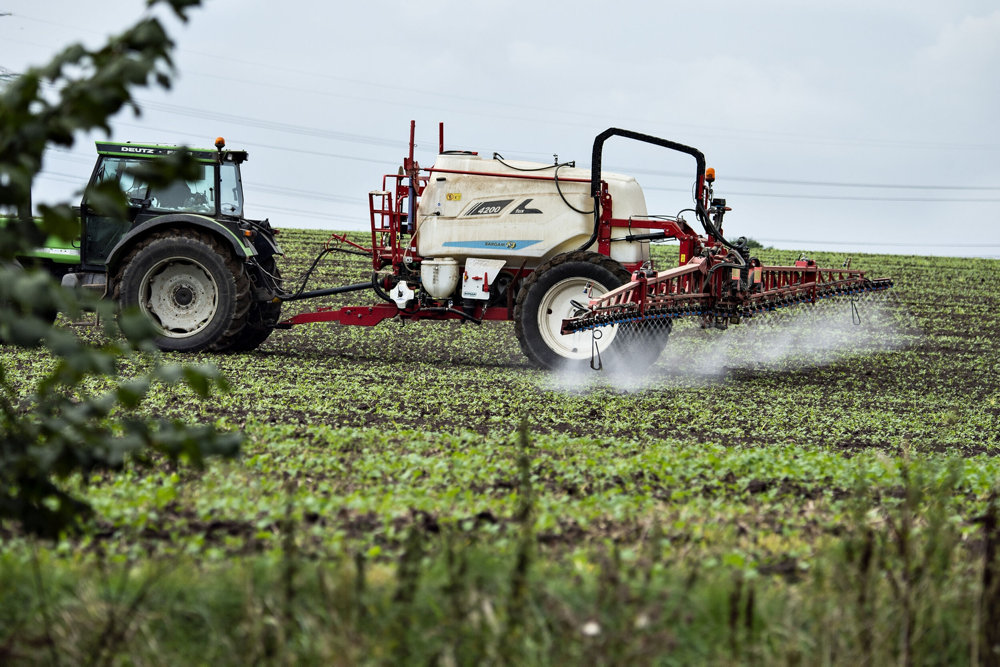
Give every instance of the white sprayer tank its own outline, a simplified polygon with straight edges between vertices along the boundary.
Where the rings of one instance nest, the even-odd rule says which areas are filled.
[[[577,249],[591,237],[594,228],[593,201],[590,195],[590,170],[571,167],[558,168],[558,190],[555,166],[531,162],[490,160],[469,153],[447,154],[438,155],[418,207],[418,253],[423,257],[452,257],[461,262],[470,257],[503,258],[512,267],[534,267],[558,253]],[[639,226],[647,212],[641,188],[633,177],[604,172],[601,178],[608,183],[615,219],[638,218],[630,233],[643,234],[650,230]],[[611,243],[611,258],[623,263],[643,262],[649,258],[648,241],[631,242],[616,241]],[[630,230],[615,229],[612,238],[625,236]],[[597,250],[596,241],[590,249]]]

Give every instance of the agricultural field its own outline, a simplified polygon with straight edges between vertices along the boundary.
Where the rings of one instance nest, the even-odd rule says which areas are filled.
[[[532,369],[521,353],[511,323],[383,323],[375,328],[314,324],[276,332],[253,354],[164,356],[166,360],[218,365],[231,389],[206,400],[178,387],[156,387],[139,412],[245,432],[241,457],[196,468],[170,465],[134,466],[67,482],[97,510],[84,532],[53,542],[29,541],[15,526],[0,524],[0,655],[27,656],[54,644],[78,657],[118,655],[77,639],[119,617],[108,609],[133,608],[134,623],[112,639],[132,663],[231,662],[239,647],[263,663],[284,655],[319,662],[550,662],[659,663],[826,662],[991,663],[985,619],[1000,619],[1000,590],[991,592],[988,574],[997,568],[996,493],[1000,468],[1000,260],[859,255],[850,267],[895,280],[895,290],[875,298],[791,310],[721,332],[679,323],[658,363],[630,374],[558,374]],[[286,228],[279,237],[287,256],[281,266],[289,285],[296,287],[329,233]],[[308,288],[363,282],[371,275],[367,258],[333,254],[318,265]],[[54,360],[36,351],[2,347],[8,380],[27,394]],[[287,304],[284,316],[319,307],[375,303],[369,292]],[[44,616],[50,636],[33,645],[17,639]],[[789,264],[800,253],[762,249],[764,264]],[[841,266],[844,255],[811,253],[820,266]],[[676,261],[675,247],[657,247],[660,268]],[[97,339],[92,322],[62,322]],[[121,368],[125,375],[150,362],[135,358]],[[197,650],[183,639],[200,636]]]

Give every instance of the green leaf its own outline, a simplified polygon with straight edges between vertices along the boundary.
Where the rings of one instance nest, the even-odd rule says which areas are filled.
[[[158,332],[155,326],[148,317],[143,314],[138,308],[128,308],[119,312],[117,319],[118,327],[127,340],[135,344],[155,336]]]
[[[86,201],[88,206],[101,216],[109,217],[127,223],[128,203],[117,181],[108,181],[88,189]]]
[[[148,378],[135,378],[124,382],[120,384],[116,391],[118,401],[125,407],[129,408],[133,408],[137,407],[148,391],[150,384]]]

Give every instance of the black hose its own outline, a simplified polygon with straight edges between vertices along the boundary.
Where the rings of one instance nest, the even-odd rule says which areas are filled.
[[[517,167],[506,162],[501,154],[494,151],[493,158],[505,166],[515,171],[530,172],[542,171],[566,165],[574,164],[576,163],[568,163],[548,165],[532,168],[525,168]]]
[[[365,257],[371,259],[371,253],[363,251],[337,247],[332,247],[328,249],[331,252],[338,252],[346,254],[350,254]]]
[[[698,209],[696,213],[701,221],[703,226],[708,234],[722,245],[732,250],[741,262],[740,268],[748,267],[749,259],[745,254],[748,249],[732,243],[725,238],[715,225],[711,222],[710,217],[702,204],[698,201],[697,205]]]
[[[308,281],[321,259],[331,252],[339,252],[367,257],[371,257],[370,253],[335,247],[326,247],[318,254],[305,274],[299,288],[296,292],[281,296],[282,300],[292,300],[296,299],[305,291],[305,287]]]
[[[675,142],[628,130],[617,128],[610,128],[595,137],[592,154],[591,169],[591,195],[594,200],[594,225],[591,237],[581,246],[576,250],[584,250],[590,247],[597,239],[599,235],[600,219],[599,209],[601,192],[600,183],[602,160],[603,145],[611,136],[619,136],[663,147],[693,156],[696,160],[696,184],[703,182],[706,166],[704,154],[697,149]]]
[[[304,276],[301,284],[298,290],[294,294],[288,295],[293,298],[297,297],[303,293],[306,285],[312,273],[322,258],[332,250],[329,248],[324,248],[316,257]],[[288,297],[284,297],[286,301]]]
[[[419,312],[445,312],[458,315],[465,319],[473,322],[477,324],[481,324],[482,320],[476,318],[469,314],[455,308],[439,307],[431,307],[427,308],[421,308]]]
[[[720,263],[710,268],[706,278],[706,282],[711,279],[712,274],[718,269],[727,268],[737,268],[741,269],[744,268],[744,265],[732,263]]]
[[[379,276],[378,272],[373,272],[371,281],[371,285],[376,294],[385,301],[395,303],[391,296],[382,289],[378,280]]]
[[[337,295],[371,288],[371,283],[365,282],[332,288],[314,290],[306,292],[300,291],[293,295],[278,297],[284,302],[328,296]]]
[[[557,165],[554,174],[554,182],[558,193],[562,200],[569,208],[578,213],[584,215],[589,215],[595,213],[595,209],[588,211],[581,210],[572,205],[566,198],[561,189],[558,178],[558,172],[561,167],[566,166],[567,162],[563,164]]]
[[[558,176],[559,169],[566,166],[575,167],[575,161],[560,163],[534,168],[525,168],[517,167],[504,161],[502,154],[494,152],[493,158],[505,166],[515,171],[530,172],[542,171],[555,168],[554,179],[555,186],[560,197],[567,206],[574,211],[583,215],[590,215],[595,211],[584,211],[577,208],[570,203],[562,191],[559,181]]]

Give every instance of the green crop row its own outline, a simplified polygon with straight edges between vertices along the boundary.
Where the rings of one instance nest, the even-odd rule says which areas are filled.
[[[314,324],[276,332],[255,353],[166,358],[217,364],[232,388],[207,400],[177,387],[154,387],[138,413],[245,430],[248,437],[241,458],[195,471],[182,467],[132,468],[68,482],[98,510],[84,532],[49,543],[31,543],[11,524],[0,525],[0,581],[14,582],[0,593],[0,608],[24,611],[0,616],[0,647],[43,611],[32,562],[44,563],[44,582],[67,619],[62,642],[103,623],[99,572],[114,570],[150,577],[168,563],[182,563],[196,590],[186,591],[180,575],[163,578],[164,604],[146,599],[138,636],[174,631],[156,618],[202,614],[221,639],[209,645],[221,655],[242,642],[321,661],[329,650],[364,660],[345,646],[351,636],[370,651],[370,662],[391,662],[395,619],[409,619],[408,650],[440,660],[501,660],[515,644],[535,661],[565,661],[591,654],[613,662],[675,647],[678,662],[800,659],[811,654],[834,661],[899,659],[906,647],[891,639],[905,629],[946,646],[939,663],[982,650],[975,603],[982,595],[984,523],[997,487],[1000,420],[1000,326],[997,260],[861,255],[851,265],[897,283],[887,297],[859,302],[857,325],[848,302],[805,307],[718,332],[681,322],[652,370],[629,377],[592,373],[569,376],[533,370],[522,356],[510,323],[383,323],[375,328]],[[283,273],[296,287],[327,236],[321,231],[283,230]],[[40,352],[3,347],[5,376],[25,397],[54,361]],[[308,289],[367,281],[372,267],[364,258],[347,255],[319,263]],[[525,535],[531,535],[533,593],[511,607],[518,585],[507,576],[523,561]],[[360,292],[290,305],[285,315],[317,307],[375,303],[374,295]],[[302,634],[327,622],[341,629],[326,643],[307,643]],[[516,432],[523,420],[533,441],[524,466]],[[764,263],[789,264],[799,253],[764,250]],[[446,614],[454,592],[477,613]],[[275,599],[272,588],[290,582],[296,603]],[[405,605],[393,603],[414,580],[422,592]],[[100,339],[93,326],[63,321],[82,336]],[[883,559],[858,576],[860,552]],[[126,377],[148,362],[132,358],[119,371]],[[819,254],[819,265],[840,266],[844,256]],[[364,604],[339,608],[362,585]],[[458,563],[482,576],[455,579]],[[525,614],[523,626],[511,627],[511,608]],[[531,511],[526,519],[524,474],[530,483]],[[411,563],[414,539],[421,540],[419,566]],[[656,248],[662,267],[676,250]],[[913,539],[899,552],[903,526]],[[702,643],[683,638],[703,630]],[[523,641],[506,643],[515,629]]]
[[[239,495],[242,475],[193,479],[169,470],[149,477],[148,485],[125,479],[131,493],[101,509],[136,523],[121,538],[148,547],[154,540],[195,543],[176,520],[173,534],[165,534],[159,520],[178,511],[179,498],[210,495],[220,485],[238,497],[186,515],[198,536],[214,544],[182,552],[109,550],[108,526],[90,531],[97,539],[58,549],[6,550],[0,558],[0,639],[8,656],[31,662],[57,656],[75,662],[296,662],[349,664],[450,663],[802,663],[979,662],[1000,647],[1000,587],[992,583],[1000,569],[1000,511],[996,496],[981,502],[992,481],[969,472],[982,466],[972,460],[874,457],[847,464],[831,455],[813,460],[837,480],[849,468],[852,487],[844,490],[817,475],[797,479],[804,453],[730,455],[719,448],[704,454],[678,453],[646,462],[644,479],[627,483],[628,467],[613,463],[607,443],[506,443],[489,451],[473,437],[447,442],[404,433],[397,444],[362,433],[289,433],[304,452],[278,446],[250,457],[245,466],[274,481]],[[665,499],[642,525],[629,528],[629,509],[614,501],[624,495],[643,496],[658,488],[655,470],[686,470],[671,480],[704,497],[704,503]],[[467,469],[454,474],[437,462],[457,459],[459,448],[484,467],[504,470],[498,481],[505,501],[482,510],[458,488],[482,485]],[[260,502],[248,546],[274,539],[276,544],[256,556],[241,555],[239,527],[224,518],[280,487],[285,502]],[[562,535],[553,529],[570,506],[558,496],[600,498],[601,509],[588,520],[606,534],[592,544],[585,523]],[[316,550],[335,522],[339,531],[369,532],[372,546]],[[340,447],[345,464],[333,472],[310,461],[309,452]],[[402,521],[381,523],[372,515],[381,505],[410,506]],[[827,533],[807,557],[797,533]],[[780,548],[781,558],[761,563],[751,554],[763,545]],[[112,507],[138,499],[148,507],[141,517]],[[378,544],[394,528],[400,545],[390,557]],[[395,488],[383,496],[343,488],[349,475],[355,487]],[[586,451],[586,467],[567,465],[577,447]],[[403,462],[369,466],[388,449]],[[411,476],[426,480],[423,498],[411,494]],[[797,496],[798,517],[789,516],[785,495]],[[730,509],[742,495],[742,512]],[[329,506],[319,499],[340,494]]]

